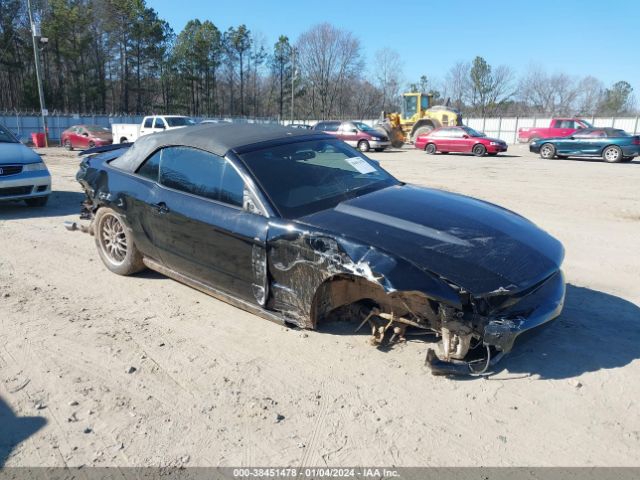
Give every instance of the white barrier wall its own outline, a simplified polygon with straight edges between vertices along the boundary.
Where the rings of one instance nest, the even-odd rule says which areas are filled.
[[[486,118],[463,118],[463,123],[477,130],[485,132],[488,136],[500,138],[508,143],[512,144],[517,141],[517,130],[522,127],[540,127],[549,126],[551,117],[508,117]],[[49,138],[55,142],[59,140],[61,132],[73,125],[83,124],[101,125],[110,128],[111,123],[141,123],[143,116],[74,115],[56,115],[47,117]],[[29,137],[31,133],[42,131],[42,120],[40,116],[14,114],[12,115],[0,115],[0,124],[4,125],[21,137]],[[595,126],[619,128],[633,134],[640,134],[639,116],[634,117],[606,117],[584,118]],[[229,118],[223,119],[236,123],[276,123],[277,119],[265,118]],[[319,120],[294,120],[293,123],[313,125]],[[360,121],[372,126],[378,123],[378,119],[364,119]],[[281,124],[288,125],[291,121],[285,120]],[[201,121],[200,117],[194,120]]]

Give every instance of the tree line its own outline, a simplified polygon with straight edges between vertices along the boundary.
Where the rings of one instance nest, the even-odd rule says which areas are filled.
[[[193,19],[178,33],[143,0],[33,0],[34,16],[48,42],[39,44],[46,104],[49,110],[66,113],[144,114],[149,113],[179,113],[197,116],[242,116],[288,118],[293,110],[296,119],[357,118],[375,118],[383,111],[399,110],[402,90],[432,92],[436,103],[449,102],[469,116],[552,114],[615,115],[635,113],[635,104],[631,85],[623,80],[607,87],[595,77],[576,78],[565,74],[549,74],[535,67],[518,78],[509,66],[491,66],[482,57],[454,64],[440,80],[423,74],[417,82],[406,82],[399,53],[389,48],[377,51],[368,72],[361,42],[353,33],[325,23],[313,26],[293,41],[283,34],[272,44],[243,24],[222,31],[210,20]],[[39,104],[29,18],[25,0],[0,0],[0,111],[38,111]]]

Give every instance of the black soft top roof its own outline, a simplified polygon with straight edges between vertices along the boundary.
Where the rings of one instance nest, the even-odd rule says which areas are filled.
[[[299,137],[316,137],[335,138],[324,133],[305,129],[299,129],[284,127],[277,125],[239,124],[220,124],[206,123],[143,136],[138,139],[126,152],[111,162],[112,166],[129,171],[135,171],[142,162],[158,148],[169,146],[189,146],[207,151],[223,157],[228,151],[275,140]]]

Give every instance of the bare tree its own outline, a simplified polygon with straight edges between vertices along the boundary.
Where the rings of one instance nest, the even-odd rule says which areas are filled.
[[[402,72],[403,66],[399,53],[395,50],[388,48],[384,48],[375,52],[375,57],[374,68],[376,83],[381,92],[381,109],[384,111],[394,111],[398,109],[398,100],[400,96],[400,88],[403,76]]]
[[[576,104],[580,90],[578,84],[574,78],[564,73],[549,75],[539,67],[532,67],[522,78],[519,85],[521,99],[532,106],[533,110],[537,112],[553,115],[563,115],[573,114],[576,108]]]
[[[362,69],[362,64],[359,40],[350,32],[339,29],[327,23],[324,23],[313,27],[308,31],[302,34],[298,40],[297,47],[300,68],[308,83],[311,90],[313,112],[316,117],[324,119],[331,116],[335,112],[336,99],[340,98],[349,78]]]
[[[443,86],[443,97],[451,99],[453,106],[461,110],[463,109],[466,101],[470,96],[470,92],[471,88],[470,83],[470,75],[471,65],[467,62],[458,62],[451,67],[446,76]]]
[[[604,93],[604,84],[599,80],[591,76],[586,76],[578,84],[579,95],[577,101],[577,108],[579,113],[583,115],[596,115],[598,108],[603,99]]]

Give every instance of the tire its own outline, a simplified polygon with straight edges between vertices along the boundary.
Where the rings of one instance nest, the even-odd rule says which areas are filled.
[[[434,128],[430,126],[422,126],[416,129],[411,137],[411,141],[414,143],[419,135],[425,134],[431,132]]]
[[[63,144],[67,151],[73,151],[73,146],[70,140],[68,139],[66,139]]]
[[[367,152],[370,150],[370,146],[369,142],[365,140],[362,140],[358,142],[357,147],[361,152]]]
[[[430,155],[435,155],[437,151],[436,145],[432,143],[430,143],[425,146],[425,152]]]
[[[486,148],[484,145],[480,144],[476,144],[472,149],[473,156],[474,155],[480,157],[484,156],[487,152]]]
[[[547,159],[551,159],[555,157],[556,153],[556,150],[554,145],[550,143],[544,143],[540,148],[540,154],[541,158]]]
[[[88,144],[88,148],[93,148],[95,147],[95,143],[92,141],[91,140]]]
[[[121,275],[130,275],[138,272],[144,269],[143,257],[133,242],[131,231],[120,215],[110,208],[102,207],[97,212],[94,222],[94,231],[96,244],[101,259],[107,268],[112,272]]]
[[[37,197],[26,199],[25,198],[25,203],[26,203],[28,207],[43,207],[47,204],[48,200],[48,196],[43,196],[45,197]]]
[[[125,137],[121,137],[119,143],[124,144],[129,143],[127,138]]]
[[[621,148],[617,146],[609,146],[604,149],[602,153],[602,157],[606,162],[611,163],[617,163],[622,161],[623,157],[623,153]]]

